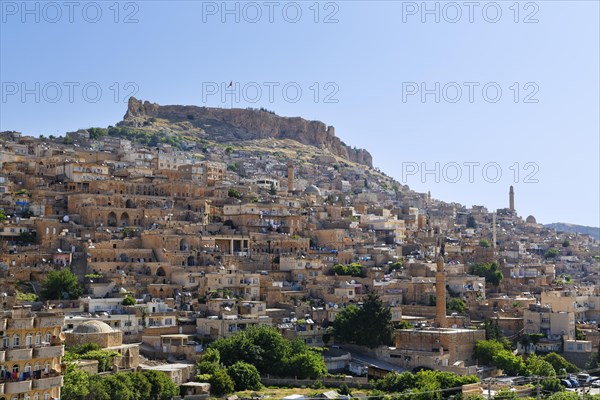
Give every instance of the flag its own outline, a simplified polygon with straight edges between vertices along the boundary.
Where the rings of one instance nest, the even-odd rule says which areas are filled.
[[[232,87],[233,83],[233,81],[230,81],[229,86],[228,84],[228,88],[231,87]]]

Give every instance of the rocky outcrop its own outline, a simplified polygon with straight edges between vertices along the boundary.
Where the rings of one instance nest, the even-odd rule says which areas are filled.
[[[134,127],[143,127],[148,125],[147,121],[152,118],[159,118],[181,126],[190,126],[203,130],[211,140],[223,142],[272,138],[281,139],[292,139],[305,144],[328,150],[333,154],[354,162],[372,167],[372,157],[369,152],[363,149],[350,148],[335,135],[335,128],[318,121],[310,121],[297,117],[281,117],[269,112],[253,109],[227,109],[192,106],[171,105],[163,106],[131,97],[128,104],[128,108],[123,121],[118,125]]]

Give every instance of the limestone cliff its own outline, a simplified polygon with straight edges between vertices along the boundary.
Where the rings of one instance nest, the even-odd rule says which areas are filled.
[[[269,112],[253,109],[229,109],[174,105],[163,106],[131,97],[128,104],[128,108],[123,121],[118,125],[141,128],[147,127],[150,119],[155,119],[165,120],[178,128],[187,127],[191,130],[195,128],[204,131],[209,139],[221,142],[239,141],[270,138],[283,139],[292,139],[304,144],[328,150],[336,155],[351,161],[372,167],[372,157],[369,152],[363,149],[350,148],[335,135],[335,128],[318,121],[310,121],[297,117],[281,117]]]

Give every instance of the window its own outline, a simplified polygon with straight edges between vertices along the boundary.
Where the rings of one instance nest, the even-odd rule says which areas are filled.
[[[41,343],[41,333],[39,332],[37,332],[35,336],[35,343],[36,345],[40,345]]]
[[[46,333],[45,337],[45,341],[49,343],[51,340],[52,334],[50,331]]]
[[[30,333],[29,332],[26,336],[26,347],[31,347],[33,343],[33,335]]]
[[[30,373],[32,369],[30,368],[32,368],[30,363],[28,363],[25,365],[24,372],[26,373]]]
[[[9,337],[5,336],[2,341],[2,345],[4,348],[8,348],[9,346]]]
[[[20,336],[18,334],[14,334],[13,337],[13,347],[19,347],[20,345]]]
[[[44,396],[43,400],[50,400],[50,394],[48,393],[44,393],[43,397]]]
[[[36,393],[34,395],[34,400],[39,400],[39,395],[40,394]]]

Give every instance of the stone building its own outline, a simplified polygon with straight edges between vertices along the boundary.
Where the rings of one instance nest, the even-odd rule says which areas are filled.
[[[8,399],[15,399],[48,400],[52,398],[60,398],[64,370],[61,366],[61,358],[64,354],[63,337],[61,330],[64,320],[64,314],[41,312],[35,313],[26,307],[16,307],[9,311],[5,311],[0,318],[0,330],[2,334],[2,347],[0,351],[0,397]]]
[[[115,330],[105,323],[101,321],[91,320],[82,323],[69,332],[65,332],[66,338],[66,344],[70,346],[80,345],[90,343],[96,343],[103,348],[117,346],[122,344],[123,335],[121,331]]]

